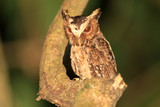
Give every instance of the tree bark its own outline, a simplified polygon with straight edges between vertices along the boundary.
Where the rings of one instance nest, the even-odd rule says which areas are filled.
[[[43,47],[40,65],[40,73],[39,90],[37,100],[43,99],[48,101],[58,106],[67,107],[83,107],[81,106],[90,107],[88,106],[95,107],[93,106],[100,107],[114,107],[125,89],[127,87],[122,78],[120,74],[119,74],[114,78],[110,80],[108,80],[104,78],[95,78],[83,80],[76,81],[70,80],[66,73],[66,70],[63,64],[63,58],[66,46],[67,46],[68,41],[65,35],[63,27],[63,22],[61,14],[61,9],[65,9],[69,10],[70,15],[73,16],[81,15],[88,1],[89,0],[65,0],[50,27]]]

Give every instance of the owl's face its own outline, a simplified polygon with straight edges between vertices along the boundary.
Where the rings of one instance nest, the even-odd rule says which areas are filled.
[[[68,11],[66,10],[62,10],[62,15],[64,22],[64,26],[65,32],[71,44],[73,44],[73,42],[81,42],[85,39],[90,39],[95,35],[96,35],[99,29],[98,18],[99,20],[100,14],[101,14],[100,9],[95,9],[97,10],[93,11],[91,15],[87,16],[78,16],[72,17],[68,15]]]

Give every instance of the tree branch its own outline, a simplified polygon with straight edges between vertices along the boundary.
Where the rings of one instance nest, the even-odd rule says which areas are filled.
[[[7,66],[4,55],[3,51],[3,47],[1,41],[1,37],[0,39],[0,103],[2,107],[13,107],[12,97],[11,88],[9,83],[9,79]]]
[[[88,1],[89,0],[65,0],[49,29],[43,48],[42,53],[40,65],[40,80],[38,96],[37,100],[44,99],[52,103],[57,105],[66,107],[73,106],[77,107],[86,106],[84,107],[93,106],[99,106],[101,107],[106,106],[108,107],[115,106],[118,99],[119,99],[126,87],[126,85],[123,81],[122,77],[121,77],[119,73],[115,78],[111,80],[107,80],[104,78],[95,78],[77,81],[74,81],[70,80],[66,73],[65,66],[64,68],[63,62],[63,58],[66,46],[68,42],[64,33],[62,16],[61,15],[61,9],[65,9],[69,10],[71,16],[74,16],[81,15]]]

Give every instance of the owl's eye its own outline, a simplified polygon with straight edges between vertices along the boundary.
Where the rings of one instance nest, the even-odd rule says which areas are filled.
[[[91,27],[89,26],[85,28],[84,32],[88,33],[89,32],[91,31]]]
[[[72,33],[71,28],[68,27],[67,29],[69,33]]]

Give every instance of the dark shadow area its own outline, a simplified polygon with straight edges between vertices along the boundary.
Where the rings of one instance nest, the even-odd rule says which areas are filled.
[[[67,75],[71,80],[75,78],[79,78],[78,77],[73,71],[72,66],[71,68],[71,63],[70,54],[71,46],[68,44],[66,48],[65,53],[63,59],[63,63],[66,69],[66,73]]]

